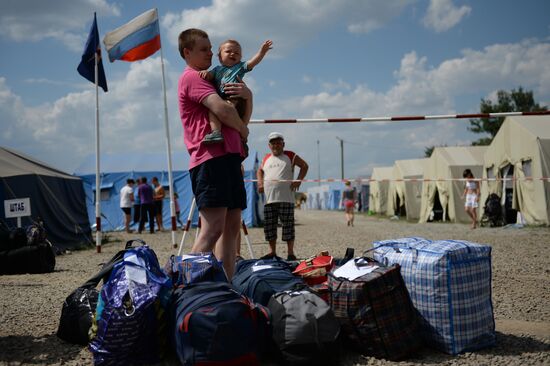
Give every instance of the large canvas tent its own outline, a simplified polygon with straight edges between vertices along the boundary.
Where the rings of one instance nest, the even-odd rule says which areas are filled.
[[[125,185],[128,178],[136,179],[145,176],[150,184],[153,177],[157,177],[166,190],[166,196],[163,206],[163,221],[166,230],[170,228],[171,217],[168,187],[169,183],[168,172],[162,169],[167,166],[166,154],[158,153],[135,153],[131,154],[101,154],[101,176],[100,183],[101,195],[102,231],[116,231],[124,229],[123,213],[120,208],[120,189]],[[193,197],[188,168],[189,157],[186,151],[172,159],[173,165],[173,180],[181,210],[180,219],[185,224],[190,210]],[[95,225],[95,163],[95,156],[89,156],[74,173],[83,179],[89,221],[91,225]],[[247,197],[247,209],[243,210],[242,217],[248,227],[259,226],[260,220],[259,212],[264,208],[259,206],[258,195],[255,182],[245,181],[245,186]],[[256,172],[258,164],[257,153],[254,151],[250,151],[248,158],[243,161],[244,173],[244,180],[256,179]],[[196,225],[198,221],[198,211],[195,210],[192,224]],[[132,228],[137,230],[137,224],[133,224]]]
[[[396,160],[393,167],[392,176],[392,180],[389,184],[388,203],[387,215],[389,216],[405,214],[407,220],[418,220],[420,217],[420,210],[423,184],[422,179],[424,175],[424,167],[429,159],[409,159],[407,160]]]
[[[550,176],[550,116],[516,116],[507,117],[484,155],[484,161],[483,178],[491,178],[516,177],[514,181],[490,181],[482,186],[481,202],[484,202],[490,193],[497,193],[501,198],[501,203],[510,205],[512,209],[520,211],[526,223],[538,225],[550,225],[550,182],[539,178]],[[532,177],[532,180],[525,180],[526,177]],[[504,202],[508,198],[508,202]]]
[[[12,149],[0,147],[0,174],[2,181],[0,188],[0,216],[9,226],[13,227],[17,226],[15,218],[5,219],[4,200],[29,198],[31,207],[31,217],[21,217],[21,225],[25,226],[30,224],[39,217],[43,220],[48,238],[54,245],[63,249],[77,247],[83,244],[92,245],[91,231],[87,214],[82,180],[52,167],[29,156]]]
[[[389,183],[392,178],[393,166],[388,167],[377,167],[373,168],[371,178],[369,197],[369,210],[376,213],[383,214],[387,213]]]
[[[420,217],[419,222],[427,222],[439,208],[442,210],[442,220],[448,219],[453,222],[470,222],[470,219],[464,209],[464,202],[461,197],[464,191],[464,182],[460,180],[465,169],[470,169],[476,178],[482,177],[483,163],[483,156],[488,147],[482,146],[473,146],[471,147],[436,147],[425,165],[424,179],[429,181],[425,181],[423,185]]]

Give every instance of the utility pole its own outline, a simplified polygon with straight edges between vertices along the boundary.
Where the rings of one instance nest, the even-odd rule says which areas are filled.
[[[343,181],[344,177],[344,140],[336,136],[336,139],[340,141],[341,159],[341,178]]]
[[[319,186],[321,185],[320,178],[321,180],[320,163],[320,142],[321,141],[317,140],[317,151],[318,169],[318,184]]]

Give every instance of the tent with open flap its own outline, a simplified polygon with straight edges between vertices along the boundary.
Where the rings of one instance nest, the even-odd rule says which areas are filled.
[[[516,211],[520,212],[525,223],[535,225],[550,225],[550,182],[541,178],[550,177],[550,116],[514,116],[507,117],[485,153],[484,157],[483,178],[517,178],[513,180],[491,180],[482,186],[480,202],[484,203],[490,193],[496,193],[501,199],[507,223],[516,222]],[[482,215],[483,211],[483,203],[480,210]]]
[[[464,209],[464,201],[462,197],[465,185],[463,180],[463,173],[465,169],[470,169],[476,179],[482,176],[484,154],[487,149],[487,146],[477,146],[463,147],[457,146],[455,147],[436,147],[433,151],[425,166],[421,205],[420,217],[419,222],[425,222],[435,219],[449,220],[453,222],[462,222],[466,223],[472,221]]]
[[[387,215],[390,216],[406,216],[407,220],[418,220],[420,216],[420,211],[422,192],[422,179],[424,175],[424,167],[429,159],[408,159],[406,160],[396,160],[393,167],[392,176],[392,180],[389,184],[388,203]]]
[[[374,167],[372,171],[369,196],[369,210],[379,214],[384,214],[387,212],[388,204],[388,193],[390,181],[392,178],[393,170],[393,166],[386,167]]]

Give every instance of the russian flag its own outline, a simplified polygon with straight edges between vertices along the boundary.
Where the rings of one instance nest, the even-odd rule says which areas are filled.
[[[107,50],[110,62],[117,60],[129,61],[130,62],[145,59],[159,50],[161,46],[159,25],[157,9],[151,9],[140,15],[124,25],[106,34],[103,40],[103,42]]]

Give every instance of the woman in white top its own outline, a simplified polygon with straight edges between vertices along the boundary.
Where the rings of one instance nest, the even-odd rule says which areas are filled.
[[[479,200],[480,192],[479,183],[474,180],[474,176],[470,169],[465,169],[462,177],[466,179],[464,192],[462,198],[465,199],[465,210],[472,220],[471,228],[475,230],[477,223],[477,214],[476,210],[479,204]]]

